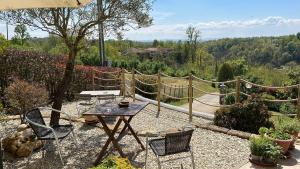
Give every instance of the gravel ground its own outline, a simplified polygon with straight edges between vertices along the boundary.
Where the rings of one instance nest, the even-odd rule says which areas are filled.
[[[53,169],[64,168],[77,168],[83,169],[91,167],[96,155],[101,149],[107,139],[107,137],[103,130],[99,128],[100,124],[97,126],[91,126],[80,123],[74,123],[75,127],[75,131],[80,148],[76,148],[71,136],[62,141],[62,149],[65,165],[61,165],[57,151],[49,150],[43,160],[41,152],[35,152],[27,164],[28,158],[21,158],[17,159],[9,158],[5,162],[5,168],[24,168],[33,169],[42,168],[44,169],[49,168]],[[198,128],[193,132],[192,143],[195,158],[196,168],[206,169],[225,169],[238,168],[248,162],[248,156],[250,152],[248,145],[248,140],[242,139],[235,137]],[[149,105],[135,117],[133,119],[131,124],[135,131],[159,131],[174,128],[181,128],[188,125],[188,115],[167,109],[162,108],[158,119],[156,116],[156,111],[157,107],[153,105]],[[126,135],[120,142],[124,152],[128,154],[130,159],[135,166],[144,168],[145,155],[145,151],[141,151],[139,145],[131,135]],[[162,163],[162,168],[180,168],[181,164],[186,168],[191,168],[191,162],[190,158],[183,158],[190,154],[182,154],[165,157],[160,158],[166,163]],[[1,137],[14,133],[20,121],[13,120],[0,127]],[[157,168],[154,154],[149,149],[147,168],[152,169]],[[72,116],[77,116],[77,112],[75,106],[76,103],[65,103],[62,109],[68,112],[72,112]],[[192,119],[198,123],[206,123],[210,122],[199,118]],[[184,159],[173,161],[167,161],[176,158],[182,158]],[[146,137],[139,137],[145,144]],[[118,154],[114,150],[112,154]],[[55,149],[55,145],[50,148]]]

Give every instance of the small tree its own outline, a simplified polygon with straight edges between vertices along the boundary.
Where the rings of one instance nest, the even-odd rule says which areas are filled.
[[[233,71],[231,67],[228,63],[224,63],[221,67],[218,74],[218,81],[221,82],[234,79],[234,76]]]
[[[20,115],[21,121],[23,123],[24,123],[24,119],[23,117],[24,113],[25,113],[31,109],[42,104],[46,103],[48,99],[48,94],[45,88],[39,86],[35,84],[30,84],[27,82],[20,80],[16,79],[7,89],[6,87],[5,93],[6,97],[7,97],[11,107],[11,111],[15,113]]]
[[[186,31],[187,37],[188,37],[187,41],[187,45],[189,49],[189,55],[190,53],[189,58],[190,58],[192,63],[196,60],[196,53],[197,49],[200,39],[200,32],[196,27],[190,26],[189,26]]]
[[[27,27],[23,24],[18,24],[15,28],[14,33],[15,31],[15,37],[14,35],[13,40],[15,43],[20,45],[23,46],[27,39],[31,38],[30,37],[29,33],[27,31]]]

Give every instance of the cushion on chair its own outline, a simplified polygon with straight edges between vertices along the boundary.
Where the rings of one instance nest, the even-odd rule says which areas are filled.
[[[54,131],[56,135],[59,138],[57,139],[62,139],[69,135],[72,131],[74,129],[73,125],[56,125],[58,126],[53,126]],[[47,132],[44,136],[40,137],[41,140],[54,140],[55,138],[55,137],[52,131]]]

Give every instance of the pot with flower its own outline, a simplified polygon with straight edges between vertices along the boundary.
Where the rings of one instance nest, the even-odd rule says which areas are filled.
[[[260,136],[258,137],[254,137],[250,138],[250,150],[251,152],[250,159],[249,159],[252,163],[263,166],[272,166],[276,165],[278,161],[281,157],[282,156],[280,151],[281,149],[278,145],[268,138],[264,136]]]
[[[287,154],[288,151],[291,143],[292,143],[293,140],[291,135],[281,130],[277,129],[275,130],[271,128],[272,129],[264,128],[266,127],[261,127],[259,130],[260,135],[264,135],[265,136],[276,143],[277,145],[281,147],[281,150],[282,154]]]
[[[292,136],[293,140],[291,143],[289,148],[292,149],[295,147],[294,144],[296,141],[297,140],[300,129],[300,124],[299,120],[295,118],[291,118],[286,116],[279,116],[274,122],[275,128],[283,131],[290,134]]]

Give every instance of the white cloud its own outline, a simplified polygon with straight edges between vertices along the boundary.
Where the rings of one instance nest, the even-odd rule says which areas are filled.
[[[170,24],[166,25],[162,24],[157,24],[147,28],[143,28],[138,30],[131,30],[125,34],[128,39],[139,40],[166,39],[181,39],[185,38],[185,30],[189,25],[193,25],[197,27],[201,32],[204,39],[231,37],[257,36],[273,36],[289,34],[295,33],[299,31],[298,28],[300,25],[300,19],[291,19],[278,16],[271,16],[264,18],[260,19],[242,20],[233,20],[223,21],[215,22],[217,21],[203,22],[194,23],[176,24]]]

